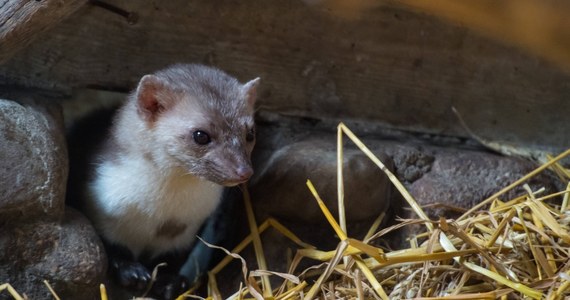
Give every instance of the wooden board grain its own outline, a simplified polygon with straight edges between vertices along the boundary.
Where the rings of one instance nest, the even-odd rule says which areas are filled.
[[[16,53],[30,44],[36,38],[47,31],[77,10],[87,2],[87,0],[38,0],[34,1],[26,0],[6,0],[0,2],[0,64],[6,61]]]
[[[542,1],[528,0],[506,0],[498,2],[493,0],[465,1],[443,0],[433,1],[398,0],[399,2],[417,10],[430,13],[455,22],[463,24],[472,29],[499,40],[527,49],[570,70],[570,17],[570,3],[565,1],[547,0]]]
[[[392,6],[374,6],[350,18],[340,18],[325,7],[298,1],[232,1],[228,0],[162,1],[140,2],[123,0],[112,3],[140,16],[138,22],[132,26],[121,16],[96,7],[84,8],[40,38],[0,68],[0,81],[6,84],[30,85],[51,89],[66,89],[76,87],[92,87],[115,90],[128,91],[142,75],[172,63],[183,62],[198,62],[218,66],[245,81],[260,75],[262,79],[261,107],[285,114],[321,118],[354,119],[377,122],[393,128],[447,135],[466,135],[451,111],[451,106],[455,106],[475,132],[489,139],[538,145],[570,146],[570,137],[565,116],[570,110],[570,76],[557,66],[524,51],[480,36],[467,28],[444,22],[432,16]]]

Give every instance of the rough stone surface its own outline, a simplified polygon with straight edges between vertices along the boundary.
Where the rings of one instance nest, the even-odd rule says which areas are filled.
[[[392,155],[394,162],[396,174],[401,181],[405,183],[410,183],[415,181],[420,178],[426,173],[430,171],[434,159],[429,150],[416,147],[411,145],[402,144],[392,146]]]
[[[327,139],[315,137],[285,145],[278,146],[268,160],[258,166],[257,179],[252,182],[251,187],[252,198],[255,202],[256,215],[262,220],[269,216],[273,216],[282,219],[307,223],[317,223],[328,224],[321,210],[306,185],[307,178],[312,181],[319,194],[333,215],[338,216],[337,191],[337,157],[336,140],[333,134]],[[385,174],[367,157],[359,150],[347,147],[344,151],[344,164],[345,208],[347,221],[360,221],[374,218],[388,209],[390,202],[391,185]],[[388,168],[392,168],[392,161],[386,155],[379,153],[380,159],[386,163]]]
[[[41,104],[27,99],[21,104],[6,100],[0,100],[0,189],[2,193],[0,197],[0,224],[17,220],[29,220],[37,217],[57,219],[63,215],[64,205],[65,186],[68,172],[67,155],[64,139],[61,111],[58,105],[52,102]]]
[[[462,209],[468,209],[522,177],[537,167],[534,163],[519,158],[507,157],[485,152],[446,149],[437,151],[431,170],[409,186],[409,190],[420,205],[437,204],[443,204]],[[552,191],[556,190],[551,179],[545,175],[534,177],[528,183],[534,191],[542,187]],[[441,208],[425,210],[433,217],[437,219],[440,215],[453,218],[455,209]],[[515,188],[500,199],[507,200],[526,192],[521,188]]]
[[[419,177],[414,182],[405,182],[405,186],[418,203],[422,206],[430,219],[436,220],[440,217],[455,219],[464,212],[505,187],[524,176],[537,167],[534,163],[523,159],[499,155],[485,151],[427,146],[421,147],[402,144],[388,150],[389,155],[407,157],[418,149],[432,157],[433,161],[428,171],[418,173]],[[386,241],[390,247],[395,249],[406,248],[410,246],[407,238],[425,230],[421,225],[412,225],[403,228],[387,236]],[[534,191],[542,187],[551,192],[557,191],[561,187],[556,187],[556,181],[547,174],[542,173],[527,182]],[[416,216],[402,197],[392,197],[392,207],[401,208],[394,210],[394,217],[399,217],[416,219]],[[518,186],[500,199],[508,200],[527,192]],[[401,160],[396,159],[396,170],[400,166],[405,166]],[[397,173],[398,177],[405,177],[404,174]]]
[[[42,281],[46,279],[62,299],[97,299],[99,284],[103,282],[103,276],[106,270],[106,258],[102,245],[93,228],[86,218],[73,209],[68,208],[62,222],[38,221],[20,225],[7,225],[0,228],[0,282],[10,282],[18,292],[27,295],[29,299],[54,299]]]

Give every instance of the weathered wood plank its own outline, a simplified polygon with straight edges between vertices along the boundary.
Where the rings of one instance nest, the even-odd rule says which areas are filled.
[[[451,25],[428,15],[386,6],[364,10],[357,18],[341,19],[318,6],[309,6],[300,1],[251,1],[209,0],[144,2],[122,0],[112,3],[140,15],[137,24],[130,26],[123,17],[95,7],[82,10],[17,55],[0,69],[0,80],[7,84],[31,85],[49,89],[80,87],[95,87],[125,91],[132,88],[141,75],[175,62],[201,62],[216,65],[246,80],[261,75],[263,83],[260,103],[264,109],[293,115],[367,120],[402,129],[450,135],[466,135],[449,108],[453,105],[461,112],[469,125],[482,136],[493,139],[564,147],[570,145],[566,115],[570,110],[570,76],[556,66],[516,48],[503,45],[482,37],[464,27]]]
[[[564,1],[506,0],[499,2],[491,0],[469,1],[442,0],[436,1],[426,1],[400,0],[400,2],[418,10],[434,14],[455,22],[463,24],[493,38],[526,48],[541,56],[570,69],[570,20],[568,16],[570,12],[570,3]]]
[[[0,2],[0,64],[4,62],[20,50],[26,47],[36,38],[57,24],[78,9],[88,1],[84,0],[41,0],[37,1],[23,0],[9,0]]]

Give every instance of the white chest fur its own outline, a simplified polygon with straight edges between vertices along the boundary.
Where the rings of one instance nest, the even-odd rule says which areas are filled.
[[[135,159],[129,158],[117,161],[107,161],[97,167],[97,176],[90,186],[90,194],[87,213],[100,233],[110,242],[114,242],[126,246],[137,256],[143,252],[148,252],[153,256],[173,250],[186,248],[194,241],[196,233],[203,222],[215,209],[220,202],[222,187],[218,185],[193,176],[180,173],[172,174],[163,174],[148,161],[143,158]]]

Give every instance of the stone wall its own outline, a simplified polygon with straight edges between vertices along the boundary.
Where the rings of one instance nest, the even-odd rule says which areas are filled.
[[[59,296],[70,299],[95,299],[98,294],[97,287],[103,281],[106,268],[106,258],[101,243],[89,221],[81,213],[65,207],[65,196],[68,168],[68,162],[61,111],[59,106],[38,97],[19,93],[14,95],[20,102],[0,99],[0,197],[0,283],[11,283],[19,293],[27,295],[31,299],[52,299],[51,294],[43,282],[44,280],[57,290]]]

